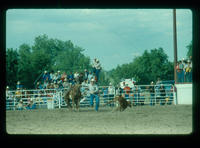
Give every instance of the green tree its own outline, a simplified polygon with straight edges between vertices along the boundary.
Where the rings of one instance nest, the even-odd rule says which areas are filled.
[[[55,71],[59,70],[63,72],[71,72],[69,71],[76,72],[74,71],[82,72],[86,69],[90,69],[91,67],[90,62],[90,58],[85,56],[83,53],[84,49],[78,46],[76,46],[70,41],[63,41],[56,39],[49,39],[47,35],[42,35],[35,38],[33,47],[26,44],[22,44],[19,49],[14,51],[10,49],[7,50],[6,57],[7,67],[6,65],[7,71],[7,77],[12,79],[7,80],[7,84],[10,85],[12,84],[14,86],[18,80],[27,88],[33,88],[36,81],[42,74],[46,69],[49,72],[53,70]],[[18,63],[12,68],[13,63]],[[15,54],[16,58],[13,57]]]
[[[120,78],[135,78],[139,84],[148,84],[152,81],[156,81],[159,76],[162,80],[169,80],[173,79],[173,63],[168,61],[168,56],[165,54],[163,49],[161,48],[157,48],[159,49],[152,49],[149,53],[146,49],[144,52],[142,56],[137,57],[130,63],[121,65],[121,66],[118,65],[116,69],[115,69],[110,72],[110,76],[115,80],[115,83],[120,83],[118,82],[122,79]]]
[[[10,89],[15,89],[15,85],[16,85],[18,79],[17,75],[18,77],[18,68],[19,56],[17,52],[17,50],[12,50],[14,49],[10,48],[6,50],[6,85],[10,87]]]
[[[20,81],[22,85],[25,85],[23,86],[27,88],[31,88],[33,87],[33,83],[32,82],[34,78],[33,77],[33,68],[31,56],[32,52],[31,51],[31,47],[27,44],[22,44],[19,48],[19,58],[18,75],[18,81]]]

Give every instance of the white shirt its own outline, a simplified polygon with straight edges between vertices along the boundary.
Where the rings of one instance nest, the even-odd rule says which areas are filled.
[[[92,94],[98,93],[98,86],[95,84],[91,85],[93,84],[89,84],[88,86],[89,90],[89,93]]]
[[[79,75],[79,73],[75,73],[74,76],[74,78],[77,78]]]
[[[96,63],[95,68],[97,69],[101,69],[101,67],[100,63]]]
[[[114,94],[115,88],[113,86],[109,86],[108,89],[108,93],[110,94]]]

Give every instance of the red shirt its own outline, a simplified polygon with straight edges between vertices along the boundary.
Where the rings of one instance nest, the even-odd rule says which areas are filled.
[[[125,89],[124,90],[126,94],[129,94],[131,89],[131,88],[127,86],[123,88]]]

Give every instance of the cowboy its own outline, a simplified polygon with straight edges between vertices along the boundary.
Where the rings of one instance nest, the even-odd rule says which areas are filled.
[[[91,82],[88,87],[89,87],[90,99],[90,104],[92,108],[93,106],[93,99],[95,98],[96,103],[95,110],[96,111],[98,111],[99,105],[99,99],[98,92],[99,94],[99,89],[97,85],[96,83],[95,85],[95,80],[93,79],[92,78]]]
[[[152,80],[151,85],[149,88],[150,92],[150,103],[151,107],[153,105],[155,105],[155,93],[154,82]]]

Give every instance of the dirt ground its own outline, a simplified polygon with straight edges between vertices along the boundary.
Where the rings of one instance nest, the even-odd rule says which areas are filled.
[[[6,130],[8,134],[96,134],[160,134],[190,134],[192,131],[192,105],[168,105],[163,106],[158,105],[154,106],[137,106],[129,108],[122,112],[116,111],[112,112],[113,108],[111,107],[100,107],[98,112],[95,112],[93,108],[81,108],[79,112],[70,111],[66,108],[49,110],[47,109],[25,110],[21,111],[6,111]]]

